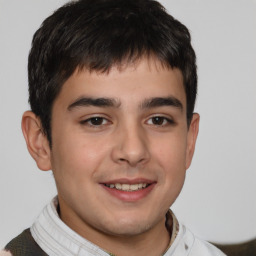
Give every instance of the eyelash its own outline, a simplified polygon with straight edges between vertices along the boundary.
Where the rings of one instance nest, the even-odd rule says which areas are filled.
[[[146,122],[147,124],[152,125],[158,127],[163,127],[171,125],[173,125],[176,123],[171,119],[163,116],[157,115],[156,116],[150,117]],[[80,122],[83,125],[87,125],[94,128],[100,128],[100,127],[108,125],[110,123],[111,123],[109,120],[103,117],[99,116],[95,116],[87,119]],[[156,122],[158,118],[158,121],[160,121],[160,124],[157,124],[153,122],[154,118]],[[150,119],[152,121],[149,123]],[[97,122],[95,123],[93,125],[93,122]],[[96,123],[99,122],[98,124]]]
[[[148,120],[152,120],[151,121],[150,125],[153,125],[159,127],[163,127],[171,125],[173,125],[176,123],[173,120],[164,116],[157,115],[155,116],[154,116],[148,119]],[[158,124],[154,124],[154,120],[153,122],[154,119],[161,119],[159,120],[163,123]]]
[[[96,128],[107,125],[107,123],[104,123],[105,122],[110,122],[109,120],[103,117],[99,116],[94,116],[96,117],[92,117],[87,119],[80,122],[83,125],[87,125],[91,127]],[[94,124],[91,122],[96,121],[96,123],[98,118],[98,121],[103,121],[103,123],[104,124],[100,123],[98,124]]]

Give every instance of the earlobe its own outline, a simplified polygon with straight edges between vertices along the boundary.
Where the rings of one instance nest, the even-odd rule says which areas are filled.
[[[27,147],[30,154],[36,162],[39,169],[46,171],[51,169],[51,160],[50,156],[51,151],[50,150],[49,143],[45,134],[43,133],[40,119],[32,112],[31,111],[27,111],[23,114],[22,121],[22,129],[24,137],[26,141]]]
[[[188,169],[192,161],[193,155],[195,150],[195,146],[197,138],[197,137],[199,130],[199,122],[200,118],[199,114],[195,113],[194,113],[192,118],[188,132],[187,139],[187,143],[186,160],[186,169]]]

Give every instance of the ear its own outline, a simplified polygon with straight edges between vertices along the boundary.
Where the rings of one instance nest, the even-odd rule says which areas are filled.
[[[48,140],[45,134],[43,133],[40,119],[32,112],[31,111],[27,111],[23,114],[22,121],[22,129],[24,137],[26,141],[27,147],[30,154],[36,162],[39,169],[46,171],[51,170],[51,152]]]
[[[187,136],[187,142],[186,159],[186,169],[188,169],[192,161],[193,155],[194,154],[196,141],[199,129],[199,122],[200,118],[199,114],[195,113],[194,113],[190,124]]]

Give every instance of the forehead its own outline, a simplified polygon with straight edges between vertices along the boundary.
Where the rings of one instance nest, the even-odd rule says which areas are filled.
[[[122,104],[132,102],[139,102],[146,98],[159,97],[166,97],[171,96],[176,98],[181,101],[184,107],[186,103],[185,91],[183,83],[183,79],[181,71],[176,68],[172,69],[165,66],[159,61],[153,58],[144,58],[134,63],[124,64],[118,66],[114,66],[107,72],[90,71],[86,69],[76,69],[63,85],[59,95],[56,99],[55,104],[64,103],[68,104],[79,97],[106,98],[115,98]]]

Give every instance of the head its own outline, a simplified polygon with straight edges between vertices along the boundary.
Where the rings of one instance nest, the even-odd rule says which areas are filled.
[[[53,15],[47,18],[34,36],[28,62],[29,92],[29,100],[32,110],[41,120],[43,130],[51,145],[51,116],[53,103],[60,92],[65,81],[73,74],[76,69],[85,69],[105,73],[109,72],[112,66],[116,66],[120,68],[128,64],[134,63],[144,57],[154,56],[164,66],[168,68],[177,68],[182,72],[184,88],[186,94],[187,108],[187,121],[189,126],[193,114],[197,90],[197,79],[195,54],[191,44],[189,31],[185,26],[168,14],[160,3],[150,0],[139,0],[135,1],[129,0],[117,0],[113,1],[99,0],[83,0],[70,2],[56,11]]]
[[[158,2],[149,0],[82,0],[72,2],[60,8],[51,16],[45,20],[39,30],[35,33],[29,58],[29,84],[30,100],[32,112],[26,112],[23,117],[23,130],[29,150],[41,170],[53,170],[57,187],[62,219],[75,231],[92,241],[103,241],[107,237],[128,237],[141,235],[158,229],[157,234],[164,228],[165,214],[177,197],[183,185],[186,171],[192,160],[198,128],[199,116],[193,113],[197,87],[195,54],[191,46],[189,33],[186,27],[169,15]]]

